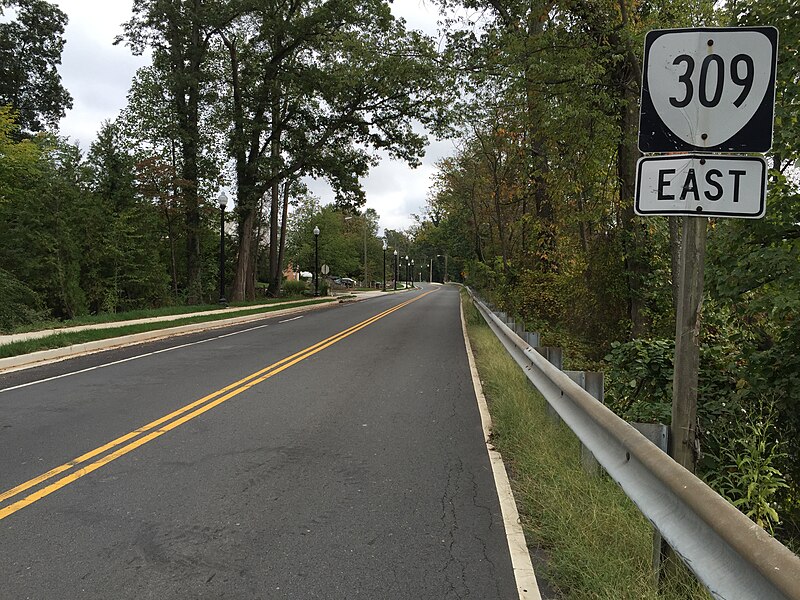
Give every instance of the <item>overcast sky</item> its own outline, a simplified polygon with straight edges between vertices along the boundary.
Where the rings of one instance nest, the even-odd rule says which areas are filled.
[[[113,46],[112,41],[121,31],[121,24],[130,18],[132,0],[49,0],[59,6],[70,17],[65,33],[66,42],[60,71],[64,85],[73,97],[73,107],[60,123],[61,133],[87,150],[104,120],[114,120],[124,106],[130,82],[136,70],[148,62],[145,58],[133,56],[125,45]],[[411,213],[422,215],[435,160],[452,153],[452,143],[431,141],[423,165],[415,170],[400,162],[385,158],[363,183],[366,192],[368,208],[374,208],[381,217],[381,228],[404,229],[412,223]],[[420,29],[431,35],[436,35],[437,10],[421,0],[394,0],[393,13],[406,19],[410,28]],[[333,199],[326,185],[321,182],[311,187],[325,204]]]

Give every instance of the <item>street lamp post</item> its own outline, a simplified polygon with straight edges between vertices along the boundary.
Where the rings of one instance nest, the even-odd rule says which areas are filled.
[[[397,289],[398,267],[398,252],[396,248],[393,252],[394,260],[394,265],[393,288],[395,292]]]
[[[227,301],[225,297],[225,257],[224,234],[225,209],[227,204],[228,199],[223,189],[220,193],[217,200],[220,207],[220,231],[219,270],[219,303],[227,306]]]
[[[318,251],[318,242],[320,231],[317,225],[313,231],[315,242],[315,259],[314,282],[314,297],[319,296],[318,275],[319,252]]]
[[[383,241],[383,291],[386,292],[386,257],[387,243],[385,239]]]
[[[410,281],[411,287],[413,287],[414,269],[414,259],[411,259],[410,272]]]
[[[405,286],[408,287],[408,276],[409,258],[407,254],[405,257],[406,264],[405,273]]]

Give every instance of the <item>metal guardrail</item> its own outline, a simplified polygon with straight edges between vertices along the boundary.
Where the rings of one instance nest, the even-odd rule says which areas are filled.
[[[541,394],[660,533],[715,598],[727,600],[800,600],[800,559],[691,473],[679,465],[630,425],[590,395],[519,337],[470,291],[473,301],[493,331]]]

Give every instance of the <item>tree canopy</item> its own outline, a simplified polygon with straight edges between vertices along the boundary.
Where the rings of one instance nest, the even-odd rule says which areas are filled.
[[[17,123],[23,131],[32,132],[41,131],[46,127],[54,128],[65,113],[66,109],[72,108],[72,98],[62,84],[57,68],[60,63],[65,41],[63,37],[67,17],[58,7],[44,0],[0,0],[0,16],[9,15],[11,19],[0,21],[0,105],[12,106],[18,113]]]

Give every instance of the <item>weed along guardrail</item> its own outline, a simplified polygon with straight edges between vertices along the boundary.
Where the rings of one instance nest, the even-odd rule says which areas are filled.
[[[800,600],[800,559],[691,473],[678,464],[649,439],[602,404],[596,375],[564,372],[545,358],[545,353],[555,362],[560,363],[560,353],[552,349],[539,352],[528,341],[539,341],[538,336],[524,331],[506,315],[498,316],[470,291],[474,303],[498,338],[560,419],[566,423],[593,457],[618,484],[715,598],[729,600]],[[657,428],[649,434],[665,448],[663,429]]]

